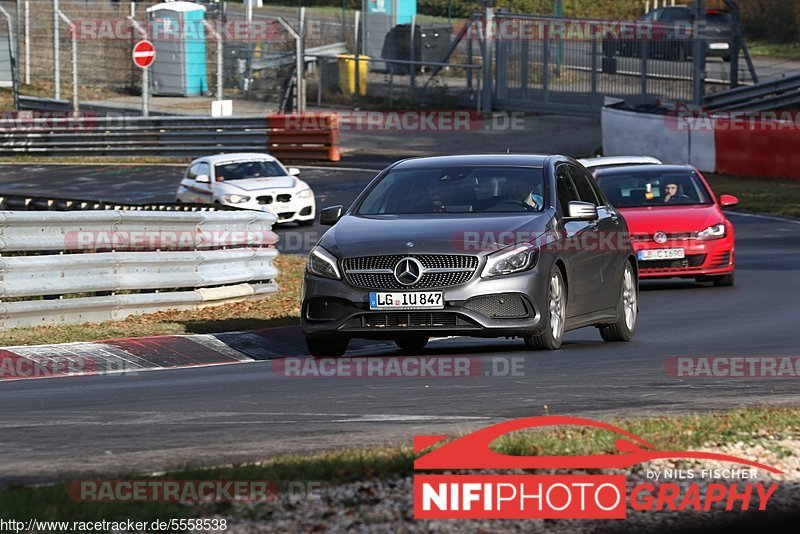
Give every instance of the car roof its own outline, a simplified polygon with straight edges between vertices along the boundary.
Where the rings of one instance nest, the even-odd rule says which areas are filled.
[[[696,173],[695,168],[691,165],[686,164],[682,165],[660,164],[659,165],[651,164],[646,165],[638,165],[600,169],[596,170],[596,175],[600,177],[638,173],[644,174],[670,172],[687,172]]]
[[[210,155],[199,158],[193,161],[193,163],[198,160],[204,160],[211,164],[215,164],[223,162],[230,162],[244,160],[255,160],[278,161],[275,157],[265,153],[245,152],[240,153],[234,153]]]
[[[661,160],[650,156],[604,156],[606,157],[586,158],[576,160],[588,169],[603,166],[619,166],[630,165],[653,164],[662,164]]]
[[[396,169],[409,170],[443,166],[474,165],[486,166],[495,165],[502,165],[536,167],[543,168],[545,160],[552,155],[521,154],[484,154],[480,155],[464,155],[442,156],[407,159],[399,162],[392,168]]]

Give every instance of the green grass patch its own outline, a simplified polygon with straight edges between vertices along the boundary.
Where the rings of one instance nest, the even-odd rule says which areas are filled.
[[[300,302],[300,291],[306,258],[293,255],[279,255],[274,262],[280,273],[277,281],[280,286],[280,291],[260,300],[240,302],[190,311],[169,311],[130,317],[124,320],[99,323],[72,324],[12,329],[0,332],[0,346],[28,345],[96,340],[126,337],[212,333],[247,330],[299,324]]]
[[[149,479],[190,480],[267,480],[279,482],[310,481],[331,484],[354,482],[366,479],[408,476],[412,474],[414,453],[409,446],[360,450],[349,449],[306,456],[296,455],[284,456],[255,463],[213,468],[187,468]],[[612,423],[643,438],[662,450],[689,449],[708,444],[721,444],[742,441],[748,443],[758,441],[760,436],[794,437],[800,435],[800,408],[749,408],[728,412],[625,420]],[[134,518],[139,521],[187,517],[206,517],[232,510],[231,503],[195,504],[165,503],[80,503],[66,498],[67,482],[47,486],[33,487],[10,487],[0,490],[0,508],[6,516],[21,520],[34,517],[40,520],[105,520],[112,521]],[[614,442],[618,436],[608,431],[575,427],[549,429],[513,434],[497,441],[494,448],[504,453],[518,455],[571,455],[614,453]],[[129,476],[130,480],[146,478]]]
[[[755,57],[771,57],[783,59],[800,60],[800,43],[796,42],[780,43],[765,41],[755,41],[747,43],[749,53]]]
[[[712,174],[705,175],[717,196],[724,194],[730,194],[738,197],[740,202],[734,209],[784,216],[800,217],[800,180],[776,178],[760,178],[740,177]]]

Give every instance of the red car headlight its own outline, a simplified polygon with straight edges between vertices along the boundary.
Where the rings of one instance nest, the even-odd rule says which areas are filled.
[[[703,230],[696,233],[697,239],[704,240],[708,240],[719,239],[725,237],[726,233],[726,228],[724,224],[720,223],[709,227]]]

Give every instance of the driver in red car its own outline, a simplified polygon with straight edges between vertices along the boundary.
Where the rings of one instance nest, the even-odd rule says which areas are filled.
[[[692,200],[689,197],[681,192],[681,186],[677,182],[672,181],[665,183],[664,192],[664,203],[680,203]]]

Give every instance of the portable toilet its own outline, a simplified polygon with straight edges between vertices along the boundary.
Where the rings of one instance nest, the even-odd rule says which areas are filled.
[[[156,51],[156,58],[151,68],[152,95],[194,96],[203,94],[208,91],[206,68],[205,28],[203,24],[206,8],[196,3],[183,1],[174,1],[155,5],[147,9],[150,32],[150,39],[153,43]]]

